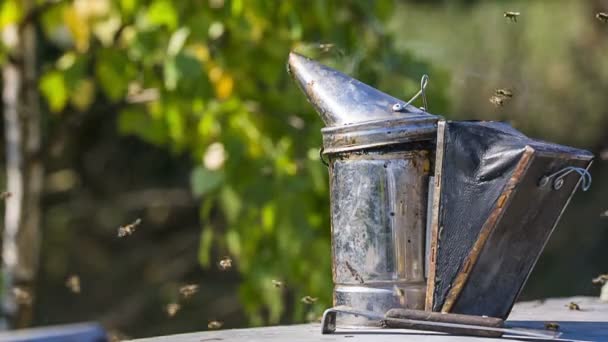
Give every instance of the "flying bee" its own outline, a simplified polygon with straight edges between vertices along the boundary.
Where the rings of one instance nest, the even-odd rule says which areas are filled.
[[[168,316],[170,317],[174,317],[181,308],[180,304],[176,303],[170,303],[166,305],[165,310]]]
[[[141,224],[141,219],[137,218],[135,221],[127,225],[119,227],[118,232],[118,236],[119,238],[124,237],[128,235],[132,235],[135,231],[137,227]]]
[[[608,13],[600,12],[596,14],[596,18],[601,21],[605,23],[608,23]]]
[[[232,260],[230,257],[226,256],[219,261],[218,265],[220,269],[220,270],[225,271],[231,268],[232,266]]]
[[[4,191],[0,193],[0,200],[5,200],[12,196],[12,193],[7,191]]]
[[[604,211],[604,212],[600,214],[600,217],[608,217],[608,210]]]
[[[278,280],[274,280],[273,278],[272,283],[275,288],[284,288],[285,286],[284,282]]]
[[[520,16],[520,12],[516,12],[509,11],[505,12],[504,13],[504,17],[508,19],[512,22],[517,22],[517,18]]]
[[[494,95],[489,98],[490,103],[494,104],[497,107],[502,107],[506,101],[507,98],[502,96]]]
[[[192,284],[188,284],[190,285],[185,285],[181,287],[180,286],[179,293],[185,298],[183,299],[187,299],[191,297],[198,292],[199,286],[200,285]]]
[[[571,302],[567,305],[566,305],[569,309],[570,310],[579,311],[581,310],[579,305],[578,304],[574,302]]]
[[[596,277],[597,278],[592,279],[592,284],[597,285],[602,285],[606,283],[608,283],[608,274],[602,274]]]
[[[333,43],[314,43],[309,45],[307,49],[313,54],[331,56],[335,56],[344,57],[344,51],[337,45]]]
[[[323,43],[318,45],[319,49],[323,52],[328,52],[334,48],[335,46],[335,44],[331,43]]]
[[[67,279],[65,284],[68,289],[72,292],[76,294],[80,294],[81,290],[80,281],[80,279],[78,275],[72,275],[67,278]]]
[[[560,327],[558,323],[552,322],[546,322],[545,324],[545,328],[548,330],[558,331]]]
[[[223,322],[217,321],[218,320],[213,320],[208,322],[208,329],[212,330],[219,329],[223,326]]]
[[[513,92],[509,89],[496,89],[495,91],[495,95],[498,96],[510,98],[513,97]]]
[[[23,288],[19,287],[14,287],[12,290],[13,295],[17,304],[18,304],[26,306],[30,306],[31,305],[33,300],[32,297],[31,293],[27,290]]]
[[[509,96],[499,95],[491,95],[489,101],[490,99],[490,103],[497,107],[501,107],[505,105],[509,99],[510,98]]]
[[[120,331],[113,329],[108,331],[107,336],[108,334],[108,342],[119,342],[133,339]]]
[[[306,304],[312,304],[318,300],[318,298],[309,296],[304,296],[306,297],[301,298],[301,301]]]

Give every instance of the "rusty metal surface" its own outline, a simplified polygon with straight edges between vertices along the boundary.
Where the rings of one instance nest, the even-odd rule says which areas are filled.
[[[444,138],[446,123],[443,119],[438,122],[434,174],[432,178],[432,186],[430,190],[430,197],[432,197],[430,212],[431,212],[430,223],[427,228],[431,233],[427,232],[427,237],[430,241],[427,241],[428,249],[426,252],[427,256],[426,260],[428,265],[427,284],[425,303],[425,311],[432,311],[435,286],[436,272],[436,257],[439,229],[439,216],[441,193],[442,174],[444,150],[445,139]]]
[[[400,144],[434,140],[436,135],[436,130],[438,117],[429,115],[417,115],[412,117],[402,118],[393,118],[389,120],[380,120],[351,125],[334,127],[327,127],[322,129],[324,153],[332,153],[365,149]]]
[[[424,252],[428,177],[430,169],[429,153],[425,151],[398,151],[387,153],[348,154],[330,160],[331,191],[333,276],[335,284],[335,305],[344,305],[376,312],[381,314],[395,307],[413,308],[420,309],[424,307],[425,290],[424,267]],[[339,324],[362,324],[354,321],[346,322],[339,320]]]
[[[323,141],[323,160],[329,160],[330,183],[333,272],[335,305],[346,305],[356,309],[367,310],[383,314],[391,308],[423,309],[426,285],[425,278],[425,254],[429,175],[431,167],[431,152],[436,134],[436,123],[439,118],[369,86],[342,73],[292,52],[288,62],[288,70],[327,126],[322,129]],[[365,325],[369,323],[363,318],[351,318],[338,317],[338,325]]]

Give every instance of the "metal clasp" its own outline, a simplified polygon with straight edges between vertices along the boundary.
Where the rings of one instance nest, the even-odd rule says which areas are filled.
[[[590,188],[592,181],[592,177],[587,169],[578,167],[569,166],[563,168],[558,171],[540,178],[538,186],[542,187],[547,186],[553,178],[553,186],[552,186],[554,190],[560,190],[563,186],[565,182],[564,179],[569,173],[575,172],[579,174],[582,178],[582,183],[581,190],[586,191]]]
[[[419,108],[425,111],[428,109],[426,95],[425,91],[428,84],[429,76],[426,74],[424,74],[421,79],[420,85],[420,89],[406,104],[396,103],[391,107],[394,112],[401,112],[405,111],[408,105],[409,105],[421,95],[422,95],[423,107]]]

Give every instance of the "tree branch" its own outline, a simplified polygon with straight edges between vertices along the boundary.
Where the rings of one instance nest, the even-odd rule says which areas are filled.
[[[37,77],[37,59],[36,52],[37,38],[35,25],[26,24],[17,32],[12,32],[14,41],[14,49],[22,59],[20,64],[8,62],[2,67],[3,79],[3,96],[6,148],[7,191],[13,195],[5,204],[5,222],[2,251],[3,263],[3,314],[7,319],[2,323],[16,327],[24,327],[30,324],[33,306],[15,301],[13,287],[18,286],[28,291],[33,299],[35,297],[32,291],[37,276],[41,235],[40,225],[41,217],[40,201],[43,179],[43,167],[39,154],[41,146],[41,115],[39,105],[38,89],[35,85]],[[23,8],[32,8],[33,0],[23,0]],[[11,27],[5,30],[15,30]]]
[[[48,0],[36,6],[30,8],[21,20],[18,25],[19,31],[22,31],[27,25],[37,21],[40,16],[46,11],[51,8],[62,3],[67,2],[67,0]]]

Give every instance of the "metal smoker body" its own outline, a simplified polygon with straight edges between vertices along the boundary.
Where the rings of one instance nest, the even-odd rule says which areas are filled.
[[[324,121],[322,157],[326,158],[330,174],[330,187],[334,296],[334,305],[381,315],[394,308],[400,308],[502,318],[506,319],[558,221],[579,185],[585,190],[591,185],[591,176],[588,171],[594,156],[587,151],[531,139],[504,123],[492,122],[445,121],[309,59],[292,53],[289,58],[289,70]],[[363,316],[341,315],[337,310],[337,324],[342,325],[372,325]]]
[[[364,84],[343,74],[304,57],[291,53],[288,68],[328,127],[323,129],[323,157],[327,160],[330,176],[332,244],[334,293],[334,306],[344,305],[381,313],[397,307],[417,309],[424,309],[426,285],[425,278],[425,234],[427,222],[428,187],[438,118]],[[342,324],[365,324],[351,316],[345,316]],[[405,111],[396,112],[392,109],[396,103]]]

